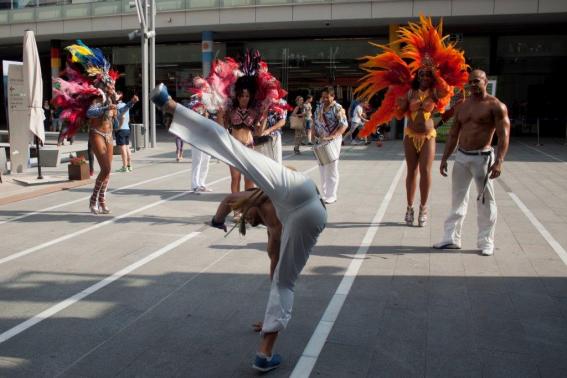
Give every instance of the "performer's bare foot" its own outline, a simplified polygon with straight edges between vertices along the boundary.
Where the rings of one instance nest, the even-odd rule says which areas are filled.
[[[262,321],[258,321],[252,325],[254,332],[261,332],[263,327],[263,323]]]

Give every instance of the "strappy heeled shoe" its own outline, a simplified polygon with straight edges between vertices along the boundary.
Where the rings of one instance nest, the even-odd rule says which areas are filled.
[[[98,207],[100,215],[101,214],[110,214],[111,212],[111,210],[106,206],[105,202],[100,202],[99,200],[99,207]]]
[[[414,210],[411,206],[407,206],[406,214],[405,215],[405,219],[406,225],[411,226],[413,225],[414,219]]]
[[[419,210],[418,221],[418,225],[419,227],[423,227],[427,224],[428,218],[428,210],[427,206],[420,206]]]
[[[95,204],[90,204],[89,207],[90,212],[96,215],[100,214],[99,213],[99,209],[97,205],[96,206],[96,202]]]

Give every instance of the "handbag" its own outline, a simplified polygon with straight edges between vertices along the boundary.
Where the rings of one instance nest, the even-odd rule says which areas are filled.
[[[259,146],[267,143],[272,141],[272,139],[273,139],[271,135],[267,135],[263,136],[253,136],[253,142],[255,146]]]
[[[291,115],[289,119],[290,119],[290,128],[296,130],[300,130],[305,128],[305,120],[302,118],[295,116]]]

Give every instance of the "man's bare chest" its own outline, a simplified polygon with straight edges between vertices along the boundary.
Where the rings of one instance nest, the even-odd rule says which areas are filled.
[[[473,106],[468,107],[464,108],[459,112],[458,117],[460,123],[464,125],[467,124],[492,125],[494,123],[494,119],[493,115],[491,111],[485,107]]]

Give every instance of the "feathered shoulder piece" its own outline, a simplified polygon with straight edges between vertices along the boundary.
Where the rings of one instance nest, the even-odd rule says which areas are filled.
[[[282,87],[280,81],[269,72],[267,63],[261,60],[259,66],[260,66],[257,79],[258,87],[256,94],[256,100],[259,107],[259,114],[266,114],[269,109],[279,114],[283,114],[287,111],[289,107],[285,101],[281,101],[287,96],[287,92]]]
[[[119,75],[117,71],[112,70],[110,64],[99,49],[89,47],[79,40],[76,44],[70,45],[65,49],[69,54],[66,67],[58,78],[53,78],[53,95],[52,103],[56,110],[60,112],[59,117],[63,122],[63,128],[62,137],[72,137],[86,121],[86,113],[94,98],[102,95],[101,88],[103,84],[114,83]]]
[[[258,51],[247,51],[239,62],[231,58],[215,61],[207,78],[198,77],[194,79],[192,91],[199,97],[209,112],[215,113],[221,110],[226,110],[231,104],[231,99],[235,94],[235,87],[239,84],[253,91],[256,107],[260,115],[269,109],[284,112],[285,108],[280,105],[280,100],[288,94],[282,88],[280,83],[268,70],[268,65],[262,60]]]
[[[361,136],[367,136],[375,132],[376,128],[382,124],[389,122],[394,117],[401,119],[406,114],[400,110],[396,103],[399,97],[407,96],[412,83],[421,70],[432,70],[435,80],[436,108],[442,113],[449,102],[455,87],[462,88],[468,79],[467,67],[463,52],[456,49],[455,44],[447,42],[448,36],[442,37],[442,22],[436,28],[432,22],[431,18],[420,16],[420,23],[409,23],[407,27],[400,28],[399,32],[400,38],[394,44],[404,43],[401,52],[395,51],[391,46],[375,45],[382,50],[381,54],[374,56],[368,56],[361,58],[367,60],[360,67],[367,72],[355,92],[361,99],[368,100],[381,91],[386,90],[383,102],[361,132]]]

